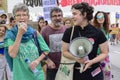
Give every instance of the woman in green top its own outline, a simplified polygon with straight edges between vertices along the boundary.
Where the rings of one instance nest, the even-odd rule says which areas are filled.
[[[100,28],[103,32],[105,35],[108,40],[109,38],[109,24],[110,26],[109,20],[109,16],[108,15],[110,14],[100,11],[98,11],[95,15],[93,23],[94,24],[96,28]],[[105,58],[106,59],[102,61],[101,64],[102,69],[104,74],[103,73],[104,77],[104,80],[111,80],[112,78],[111,70],[110,69],[110,65],[109,56],[108,56]],[[101,52],[99,48],[98,49],[98,54],[102,53]]]
[[[5,37],[5,47],[6,47],[5,51],[9,53],[10,57],[14,58],[13,59],[13,80],[44,80],[44,75],[43,70],[41,66],[41,61],[44,59],[45,55],[43,54],[42,53],[39,57],[39,54],[38,49],[33,38],[33,35],[35,31],[36,30],[32,28],[32,27],[28,25],[29,15],[29,11],[28,7],[24,4],[22,3],[18,3],[20,4],[15,5],[13,11],[13,15],[15,16],[16,24],[15,26],[7,31]],[[40,44],[41,50],[47,55],[49,51],[49,49],[42,37],[37,31],[37,35],[38,41]],[[38,71],[36,72],[40,73],[36,75],[33,71],[34,70],[36,69],[36,67]],[[28,60],[28,58],[30,62],[29,64],[26,62],[24,61]]]

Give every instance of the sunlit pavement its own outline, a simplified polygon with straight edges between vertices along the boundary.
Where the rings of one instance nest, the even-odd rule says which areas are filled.
[[[113,75],[113,79],[111,80],[120,80],[120,44],[115,44],[117,45],[109,45],[109,51],[110,49],[109,53],[111,64],[111,70]]]

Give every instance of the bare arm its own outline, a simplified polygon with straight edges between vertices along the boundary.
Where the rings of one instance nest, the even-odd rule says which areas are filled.
[[[48,68],[51,68],[54,69],[56,66],[55,66],[55,63],[50,58],[47,58],[46,62],[48,67]],[[43,54],[38,59],[35,60],[39,62],[42,60],[48,55],[48,53],[45,53],[45,55]],[[41,34],[38,32],[38,35]],[[46,55],[46,56],[45,56]]]
[[[62,52],[63,56],[64,56],[69,59],[74,60],[75,60],[75,57],[71,54],[70,53],[68,50],[69,50],[69,43],[66,43],[62,41]]]
[[[43,60],[48,54],[49,53],[45,52],[41,54],[36,60],[39,62]],[[41,35],[40,34],[37,30],[37,35]]]
[[[98,56],[91,61],[94,63],[95,63],[99,62],[103,60],[107,57],[108,53],[108,41],[105,42],[99,45],[99,47],[101,51],[100,56],[99,54]]]
[[[18,27],[18,32],[14,43],[11,47],[10,45],[8,49],[9,55],[13,58],[15,58],[17,55],[21,41],[21,39],[23,35],[27,30],[27,25],[25,23],[24,26],[22,26]]]
[[[85,62],[86,64],[85,69],[84,67],[84,71],[93,64],[94,64],[103,60],[107,57],[108,53],[108,41],[105,42],[99,45],[99,47],[101,51],[100,55],[99,55],[93,59]]]
[[[39,57],[30,64],[30,68],[33,69],[45,58],[48,54],[48,52],[43,52]],[[37,35],[41,35],[40,34],[37,30]]]

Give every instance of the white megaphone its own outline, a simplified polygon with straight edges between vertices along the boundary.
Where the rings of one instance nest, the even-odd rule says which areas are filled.
[[[70,42],[69,50],[72,55],[76,57],[83,58],[87,58],[88,60],[88,54],[92,51],[93,47],[92,42],[87,38],[83,37],[79,37],[74,39]],[[80,64],[80,73],[84,72],[83,71],[84,65],[86,64]]]

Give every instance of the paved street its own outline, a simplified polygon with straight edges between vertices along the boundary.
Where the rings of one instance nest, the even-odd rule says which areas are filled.
[[[109,48],[110,48],[109,51],[110,49],[109,56],[110,54],[111,67],[112,72],[113,76],[113,79],[111,80],[120,80],[120,44],[118,45],[110,45]]]

